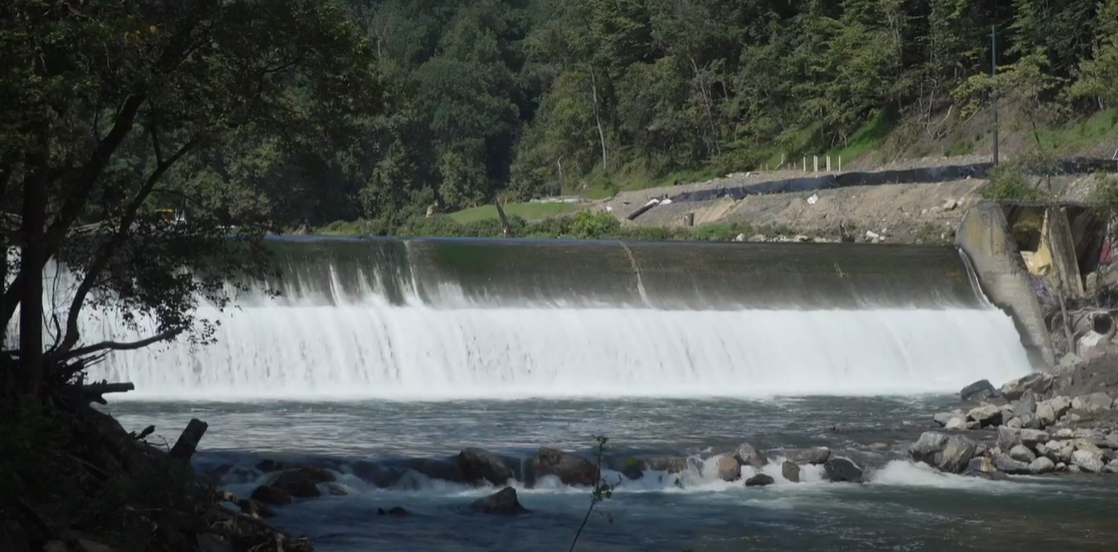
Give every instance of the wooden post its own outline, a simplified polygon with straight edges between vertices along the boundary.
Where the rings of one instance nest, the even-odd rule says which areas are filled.
[[[694,223],[695,213],[688,213],[683,216],[683,225],[686,227],[693,227]]]
[[[819,171],[819,158],[817,155],[813,156],[813,172],[816,173]]]
[[[182,433],[169,453],[172,458],[182,461],[188,462],[196,450],[199,442],[208,428],[208,424],[197,419],[191,419],[187,426]]]
[[[826,159],[826,170],[827,172],[831,172],[832,168],[831,163],[831,156],[827,154]]]
[[[807,172],[807,157],[805,156],[803,157],[802,166],[802,170],[803,172]]]
[[[841,156],[842,155],[838,156],[838,171],[841,172],[842,172],[842,158]]]

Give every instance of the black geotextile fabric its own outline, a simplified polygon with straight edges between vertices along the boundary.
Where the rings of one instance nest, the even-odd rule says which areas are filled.
[[[994,165],[988,162],[984,163],[865,172],[851,172],[738,185],[682,193],[671,197],[672,202],[706,201],[724,197],[740,199],[750,195],[814,191],[859,186],[872,186],[890,184],[938,183],[971,178],[985,178]],[[1118,172],[1118,161],[1109,159],[1069,158],[1055,161],[1050,168],[1029,171],[1035,173],[1066,174],[1090,174],[1100,172]]]

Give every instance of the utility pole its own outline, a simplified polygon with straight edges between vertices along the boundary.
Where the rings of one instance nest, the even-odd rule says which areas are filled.
[[[994,122],[993,127],[993,164],[996,166],[999,162],[999,139],[998,128],[999,124],[998,113],[998,107],[997,86],[995,81],[992,91],[992,102]],[[991,24],[991,76],[996,77],[997,55],[996,28],[997,24],[995,15],[995,22]]]

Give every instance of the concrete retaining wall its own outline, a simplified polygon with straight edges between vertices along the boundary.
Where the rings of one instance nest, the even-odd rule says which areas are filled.
[[[1002,206],[995,202],[982,202],[970,209],[965,216],[956,234],[956,244],[969,258],[985,294],[992,302],[1011,316],[1035,367],[1045,369],[1054,365],[1054,354],[1050,343],[1042,309],[1032,286],[1030,276],[1013,237]]]

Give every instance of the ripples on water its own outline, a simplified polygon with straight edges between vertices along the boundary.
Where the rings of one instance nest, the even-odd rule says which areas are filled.
[[[211,424],[197,461],[254,463],[261,458],[327,458],[347,461],[407,456],[447,456],[468,445],[526,455],[541,445],[587,451],[595,434],[609,435],[616,454],[691,454],[733,446],[746,439],[763,448],[818,445],[878,455],[881,468],[865,486],[823,483],[809,470],[806,484],[779,483],[763,489],[749,489],[708,478],[689,478],[681,489],[651,479],[624,483],[601,511],[611,517],[593,516],[578,550],[669,551],[691,548],[697,551],[964,550],[1113,550],[1118,534],[1118,486],[1113,478],[1073,477],[996,482],[940,475],[899,460],[904,445],[928,427],[921,423],[952,400],[948,397],[902,398],[803,398],[760,401],[696,400],[369,402],[154,403],[120,402],[111,408],[129,431],[154,423],[158,432],[171,441],[192,416]],[[371,489],[352,476],[342,476],[351,496],[324,498],[282,509],[277,523],[314,537],[319,551],[358,552],[377,550],[566,550],[588,504],[590,491],[543,482],[532,490],[520,489],[521,501],[533,514],[512,519],[463,514],[461,506],[492,491],[434,481],[412,491]],[[376,508],[398,505],[416,513],[408,518],[377,517]],[[231,486],[233,491],[248,494],[254,482]]]

